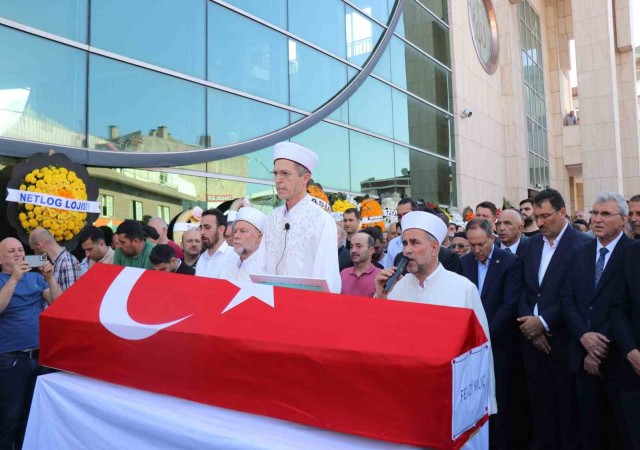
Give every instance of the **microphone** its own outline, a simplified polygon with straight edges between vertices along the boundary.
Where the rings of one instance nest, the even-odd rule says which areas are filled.
[[[287,221],[287,223],[285,223],[284,228],[285,231],[289,231],[290,227],[290,225]]]
[[[386,294],[391,290],[398,280],[408,263],[409,263],[410,259],[405,256],[403,256],[400,260],[396,269],[393,275],[389,278],[385,284],[383,289],[383,293]]]

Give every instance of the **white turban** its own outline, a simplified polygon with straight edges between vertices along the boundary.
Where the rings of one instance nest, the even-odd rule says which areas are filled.
[[[235,221],[244,221],[249,223],[259,230],[263,234],[266,222],[266,215],[260,211],[252,207],[242,207],[237,213]]]
[[[433,214],[421,211],[412,211],[402,216],[401,227],[403,232],[409,229],[417,228],[425,231],[435,238],[441,245],[447,234],[447,227],[443,221],[435,215]]]
[[[293,161],[300,164],[313,173],[318,162],[318,156],[311,150],[301,145],[289,142],[281,142],[274,145],[273,156],[274,163],[278,159],[285,159]]]

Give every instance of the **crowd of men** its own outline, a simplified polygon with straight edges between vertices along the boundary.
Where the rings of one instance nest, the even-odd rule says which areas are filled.
[[[0,244],[0,450],[20,447],[36,376],[47,371],[38,364],[38,318],[41,311],[97,263],[117,265],[238,281],[250,281],[250,275],[264,274],[322,280],[335,293],[473,309],[492,346],[490,448],[503,449],[640,449],[640,291],[636,281],[640,273],[640,195],[627,201],[617,193],[602,193],[596,200],[586,222],[582,216],[571,221],[561,194],[550,188],[512,208],[500,212],[488,200],[477,205],[474,218],[464,225],[453,223],[446,214],[432,210],[423,202],[404,197],[397,205],[397,221],[384,232],[378,227],[362,228],[360,213],[355,207],[344,212],[342,222],[335,222],[306,192],[319,157],[306,147],[287,142],[275,145],[273,155],[275,187],[284,204],[267,215],[248,205],[231,215],[214,208],[203,212],[198,229],[185,230],[178,243],[169,239],[167,222],[158,217],[143,223],[125,219],[113,233],[109,227],[86,226],[77,237],[83,257],[77,259],[57,242],[45,228],[32,231],[28,243],[33,253],[46,255],[48,261],[34,272],[24,260],[25,251],[18,239],[6,238]],[[401,265],[404,273],[392,287],[387,282]]]

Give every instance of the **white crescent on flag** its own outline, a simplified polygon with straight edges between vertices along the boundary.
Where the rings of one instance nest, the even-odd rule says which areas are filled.
[[[157,324],[145,324],[135,321],[129,314],[127,306],[130,293],[138,280],[144,273],[143,269],[129,267],[125,267],[116,277],[106,292],[100,306],[99,318],[102,325],[113,334],[121,338],[129,340],[141,340],[151,337],[159,331],[187,319],[191,314],[177,320],[165,323]]]

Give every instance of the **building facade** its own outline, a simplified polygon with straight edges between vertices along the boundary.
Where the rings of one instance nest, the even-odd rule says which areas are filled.
[[[329,191],[385,197],[398,193],[459,208],[489,199],[500,205],[504,198],[514,203],[548,186],[560,189],[570,199],[571,211],[584,209],[599,190],[617,190],[628,196],[640,192],[640,160],[638,148],[638,97],[631,0],[593,0],[590,8],[581,7],[583,0],[359,0],[180,0],[96,1],[82,0],[0,2],[0,164],[5,165],[50,147],[88,165],[100,188],[103,224],[147,215],[171,218],[192,205],[211,207],[243,195],[267,212],[278,203],[273,187],[270,137],[276,134],[314,149],[321,158],[313,179]],[[579,106],[579,125],[563,127],[564,115]],[[333,110],[312,126],[306,126],[331,106]],[[577,87],[571,84],[571,70],[577,71]],[[375,66],[369,60],[379,52]]]

